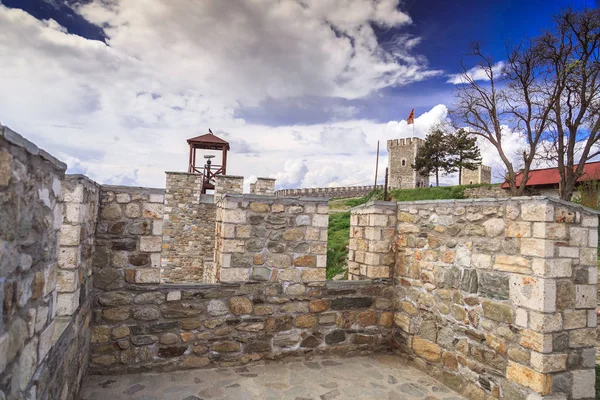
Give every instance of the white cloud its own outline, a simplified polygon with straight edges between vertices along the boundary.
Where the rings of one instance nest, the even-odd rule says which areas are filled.
[[[488,75],[486,70],[479,65],[477,65],[466,71],[466,75],[471,79],[475,81],[489,81],[490,79]],[[457,84],[461,84],[466,83],[464,73],[460,73],[458,74],[454,74],[448,75],[449,79],[448,78],[447,83]],[[500,61],[492,66],[492,72],[497,76],[500,74],[505,66],[505,62]]]
[[[339,121],[329,124],[272,127],[248,123],[234,115],[239,106],[259,105],[263,100],[310,96],[356,99],[386,87],[405,84],[441,74],[428,69],[425,60],[413,51],[420,38],[410,37],[383,45],[378,43],[371,24],[399,28],[411,23],[409,16],[397,9],[398,0],[313,0],[300,3],[290,0],[171,1],[161,0],[94,0],[78,6],[78,11],[92,22],[105,27],[109,45],[66,33],[54,20],[40,21],[23,11],[0,6],[0,87],[9,95],[0,97],[0,120],[70,164],[70,171],[85,173],[98,182],[164,186],[164,170],[186,170],[188,148],[185,139],[207,132],[208,127],[232,143],[228,173],[279,177],[279,185],[345,185],[371,179],[377,139],[385,150],[385,139],[411,135],[412,128],[404,120],[383,124],[353,119],[358,110],[354,106],[340,107],[333,112]],[[446,117],[446,108],[441,105],[417,118],[415,134],[423,136],[432,122]]]

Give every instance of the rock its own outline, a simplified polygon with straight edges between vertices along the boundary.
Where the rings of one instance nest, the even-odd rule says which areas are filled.
[[[120,325],[112,329],[111,333],[111,337],[116,340],[116,339],[120,339],[126,337],[130,335],[130,330],[128,326],[124,325]]]
[[[495,321],[508,323],[512,325],[514,318],[514,309],[511,305],[484,300],[482,304],[484,315],[484,317]]]
[[[143,293],[135,296],[134,301],[135,304],[154,304],[159,305],[165,302],[165,294],[161,292],[149,292]]]
[[[108,320],[113,321],[123,321],[128,319],[130,315],[131,310],[127,307],[114,307],[116,308],[112,308],[103,310],[103,317]]]
[[[131,254],[128,259],[129,263],[135,266],[147,266],[150,262],[150,255],[148,254]]]
[[[224,315],[228,313],[229,309],[226,302],[221,300],[209,300],[207,310],[210,315],[215,316]]]
[[[292,316],[284,315],[285,316],[280,316],[267,318],[265,328],[265,332],[275,332],[284,331],[292,329],[292,324],[293,320]]]
[[[161,344],[164,344],[171,345],[179,342],[179,337],[177,334],[168,332],[170,333],[165,333],[161,335],[159,340]]]
[[[365,311],[358,313],[357,317],[357,321],[359,325],[364,327],[368,326],[372,326],[377,324],[377,312],[374,310],[367,310],[369,311]]]
[[[470,293],[477,293],[478,287],[478,280],[477,271],[474,269],[464,269],[462,279],[461,286],[461,290]]]
[[[213,351],[222,352],[235,352],[240,351],[240,344],[236,342],[228,341],[223,341],[225,342],[220,342],[212,344],[212,349]]]
[[[118,204],[112,203],[104,206],[101,211],[101,215],[102,219],[109,220],[117,220],[122,218],[122,213],[121,208]]]
[[[304,294],[306,290],[305,286],[302,284],[293,284],[288,286],[285,290],[286,294],[292,296],[300,296]]]
[[[188,347],[182,346],[166,346],[168,347],[163,347],[159,348],[158,352],[158,356],[162,358],[169,358],[178,357],[184,354],[187,348]]]
[[[269,339],[258,339],[248,342],[245,346],[245,352],[248,353],[263,352],[267,352],[271,350],[271,347],[269,343]]]
[[[317,313],[323,312],[329,308],[329,301],[325,299],[319,299],[315,300],[312,300],[309,304],[309,308],[310,312]]]
[[[429,361],[436,362],[440,360],[441,356],[441,347],[437,344],[421,338],[416,335],[413,339],[413,349],[415,353],[419,356],[424,358]]]
[[[306,338],[301,342],[300,347],[310,348],[314,348],[319,346],[321,342],[315,336],[311,335]]]
[[[288,334],[290,335],[277,336],[273,341],[273,345],[279,347],[292,347],[299,343],[301,340],[301,338],[299,334]]]
[[[482,271],[478,271],[478,285],[477,290],[481,297],[502,300],[507,300],[509,297],[509,275]]]
[[[199,357],[191,355],[185,357],[182,364],[184,368],[200,368],[210,364],[210,359],[207,357]]]
[[[294,260],[293,265],[297,267],[311,267],[315,268],[317,263],[316,258],[316,256],[310,255],[305,255],[300,257],[299,257]]]
[[[234,314],[237,315],[249,314],[252,313],[253,305],[249,299],[245,297],[234,297],[229,299],[228,303],[230,311]]]
[[[252,270],[251,279],[253,280],[262,281],[266,281],[270,280],[271,276],[271,269],[264,267],[254,267]]]
[[[109,341],[110,337],[110,327],[105,325],[100,325],[102,326],[93,326],[91,329],[91,342],[92,344],[101,343],[105,343]]]
[[[143,346],[152,344],[158,341],[158,337],[151,335],[141,335],[137,336],[132,336],[131,338],[131,342],[136,346]]]
[[[136,248],[136,241],[133,239],[116,239],[112,241],[112,249],[116,251],[134,251]]]
[[[325,336],[325,342],[330,345],[340,343],[344,341],[345,341],[346,337],[345,336],[345,332],[342,330],[334,330],[334,331],[330,333]]]
[[[312,314],[306,314],[296,317],[295,323],[296,327],[301,328],[311,328],[317,325],[318,321],[318,317]]]
[[[374,302],[373,298],[367,297],[350,297],[346,298],[336,298],[331,301],[331,309],[336,310],[354,309],[370,307]]]
[[[111,268],[102,268],[102,269],[94,271],[94,281],[93,279],[94,286],[102,290],[112,290],[124,287],[124,282],[122,273],[120,270]]]
[[[118,291],[116,292],[104,292],[99,296],[98,300],[101,305],[108,306],[112,306],[127,305],[132,303],[133,299],[133,294],[129,292],[123,291]]]
[[[161,314],[159,309],[155,307],[140,307],[135,309],[134,313],[134,317],[135,319],[147,321],[151,320],[155,320],[159,318],[160,318]]]

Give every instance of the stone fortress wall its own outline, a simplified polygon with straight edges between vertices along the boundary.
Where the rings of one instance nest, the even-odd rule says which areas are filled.
[[[338,187],[316,188],[288,189],[281,189],[274,192],[276,196],[282,196],[280,197],[289,196],[312,197],[338,198],[359,197],[367,195],[375,190],[384,190],[384,185],[368,185],[366,186],[352,186]]]
[[[352,210],[350,233],[350,281],[325,282],[327,207],[325,199],[241,194],[243,178],[228,176],[217,179],[214,196],[197,195],[195,176],[173,176],[170,190],[97,185],[82,176],[63,176],[66,166],[4,127],[0,143],[0,198],[3,209],[0,220],[0,274],[3,305],[0,332],[0,391],[10,398],[75,399],[86,371],[103,374],[222,366],[316,354],[354,355],[388,350],[471,399],[589,399],[594,397],[598,216],[590,209],[543,197],[402,203],[374,201]],[[191,266],[195,253],[169,249],[188,239],[198,250],[196,258],[204,260],[202,275],[220,283],[178,282],[201,273]],[[189,227],[213,225],[197,213],[201,204],[214,207],[214,248]],[[181,255],[183,268],[172,260]]]

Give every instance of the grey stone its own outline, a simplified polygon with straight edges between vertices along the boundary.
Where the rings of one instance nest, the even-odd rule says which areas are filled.
[[[226,302],[221,300],[212,300],[207,303],[209,304],[208,305],[207,310],[210,315],[215,316],[223,315],[228,313],[229,309]]]
[[[271,271],[269,268],[263,267],[254,267],[252,270],[251,280],[263,281],[267,281],[270,279],[271,275]]]
[[[478,277],[478,294],[483,297],[501,300],[507,300],[509,297],[509,275],[483,271],[477,271]]]
[[[112,268],[103,268],[94,272],[94,286],[100,289],[105,290],[112,290],[120,288],[124,286],[124,282],[123,278],[122,271]]]
[[[336,298],[331,301],[330,309],[336,310],[357,309],[364,308],[368,308],[374,303],[374,299],[370,297],[346,297],[344,298]]]
[[[140,335],[136,336],[132,336],[131,338],[131,342],[136,346],[142,346],[152,344],[158,341],[158,337],[151,335]]]
[[[465,291],[469,293],[477,293],[478,286],[477,271],[474,269],[463,269],[463,275],[461,285],[461,290]]]
[[[325,342],[330,345],[340,343],[346,340],[345,332],[343,330],[334,330],[334,331],[330,333],[325,336]]]
[[[154,307],[146,306],[144,307],[140,307],[135,309],[134,313],[134,317],[135,319],[148,321],[149,320],[155,320],[159,318],[161,314],[158,308]]]
[[[115,292],[105,292],[100,295],[98,300],[101,305],[110,306],[127,305],[132,303],[133,299],[133,294],[129,292],[123,291],[119,291]]]

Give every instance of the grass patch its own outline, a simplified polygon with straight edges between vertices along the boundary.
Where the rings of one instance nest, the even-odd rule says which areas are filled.
[[[327,250],[327,263],[326,278],[331,279],[335,276],[345,271],[348,253],[347,247],[349,240],[350,216],[350,211],[341,213],[337,213],[329,215],[329,220]]]

